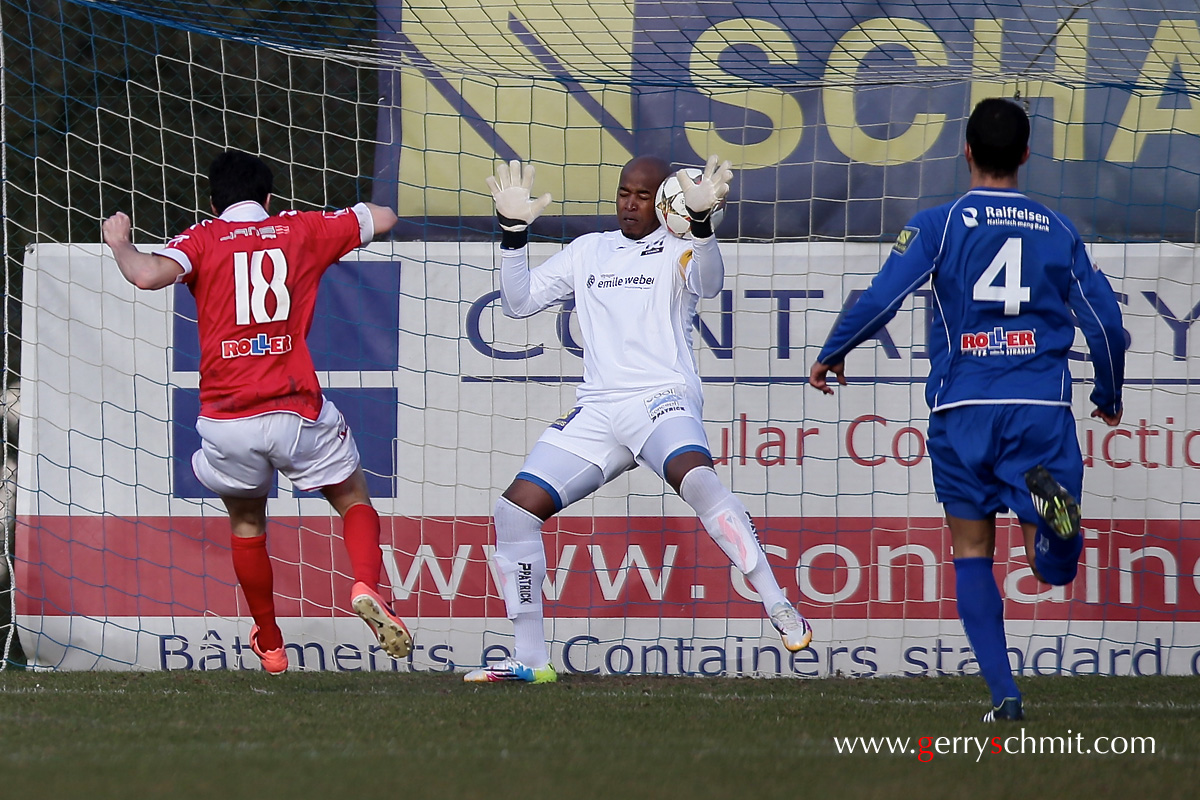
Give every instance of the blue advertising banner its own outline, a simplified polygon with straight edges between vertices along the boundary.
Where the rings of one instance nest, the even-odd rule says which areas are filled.
[[[489,238],[492,234],[490,198],[483,183],[495,160],[518,158],[538,164],[538,191],[551,191],[556,202],[534,232],[563,239],[608,223],[620,168],[633,154],[658,153],[679,164],[701,164],[711,151],[733,160],[736,171],[730,210],[719,234],[744,240],[843,239],[890,240],[917,209],[957,196],[970,182],[961,154],[965,120],[976,101],[991,96],[1019,97],[1033,116],[1032,158],[1022,173],[1022,188],[1070,216],[1089,239],[1194,241],[1200,204],[1200,10],[1194,0],[1163,0],[1155,9],[1129,9],[1123,0],[1098,0],[1083,7],[1009,2],[785,2],[485,3],[480,0],[450,0],[418,8],[393,0],[379,0],[381,47],[406,66],[382,73],[375,199],[395,206],[406,222],[401,235],[427,239]]]

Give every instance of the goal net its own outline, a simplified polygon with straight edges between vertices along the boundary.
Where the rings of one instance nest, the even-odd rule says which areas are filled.
[[[395,238],[355,252],[327,275],[309,342],[321,380],[352,426],[384,526],[386,583],[419,646],[406,662],[391,663],[348,609],[349,571],[337,519],[323,499],[279,480],[267,505],[278,610],[293,664],[302,669],[447,671],[499,660],[513,645],[490,565],[492,506],[543,429],[572,407],[583,364],[572,304],[517,322],[498,311],[496,229],[485,179],[500,158],[530,161],[555,202],[533,228],[534,262],[583,232],[611,228],[618,172],[633,154],[653,153],[690,166],[716,151],[736,166],[730,208],[719,230],[728,273],[723,293],[701,304],[696,338],[709,440],[719,473],[751,510],[778,581],[815,627],[815,647],[794,656],[783,649],[754,594],[679,499],[646,468],[629,472],[544,526],[549,573],[543,587],[553,662],[564,672],[808,676],[977,672],[956,614],[949,536],[934,496],[925,441],[930,292],[919,289],[891,323],[846,363],[853,382],[830,399],[805,387],[808,369],[837,316],[867,285],[910,215],[967,189],[962,127],[975,101],[995,95],[1020,98],[1033,118],[1032,152],[1020,188],[1073,219],[1120,296],[1130,343],[1123,425],[1112,430],[1087,417],[1090,368],[1081,338],[1073,367],[1085,471],[1083,556],[1074,585],[1049,589],[1032,578],[1012,518],[1000,517],[995,570],[1005,597],[1012,665],[1022,674],[1195,674],[1200,667],[1200,429],[1197,252],[1200,193],[1200,14],[1194,0],[869,3],[397,0],[291,3],[200,0],[0,0],[3,27],[6,487],[0,606],[1,663],[60,669],[254,669],[248,610],[234,582],[224,508],[191,474],[199,384],[195,308],[185,289],[141,293],[126,284],[99,241],[102,217],[129,211],[140,246],[156,246],[209,213],[204,176],[212,156],[230,146],[263,155],[277,175],[277,208],[335,208],[370,199],[398,210]]]

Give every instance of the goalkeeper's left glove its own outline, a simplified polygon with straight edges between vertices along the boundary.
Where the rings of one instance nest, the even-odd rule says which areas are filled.
[[[683,191],[686,206],[692,221],[693,235],[703,239],[712,235],[712,227],[709,222],[712,211],[727,195],[733,175],[730,162],[726,160],[718,164],[718,156],[714,154],[709,156],[699,182],[693,182],[682,169],[677,174],[677,180]],[[697,229],[697,222],[702,230],[706,229],[704,236]]]
[[[486,181],[494,199],[499,223],[505,233],[502,237],[502,247],[513,249],[523,246],[527,240],[527,228],[545,209],[551,201],[551,195],[547,193],[536,199],[530,198],[536,169],[531,163],[523,166],[519,160],[513,160],[507,164],[501,163],[497,165],[495,177],[488,176]]]

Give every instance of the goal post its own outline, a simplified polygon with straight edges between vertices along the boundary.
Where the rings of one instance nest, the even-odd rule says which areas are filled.
[[[571,408],[583,363],[571,304],[518,322],[499,313],[493,204],[483,181],[499,158],[531,160],[555,202],[533,228],[532,260],[541,261],[577,234],[610,227],[619,169],[636,153],[694,166],[716,151],[736,164],[729,211],[719,230],[728,274],[723,293],[700,304],[695,349],[705,385],[705,423],[718,472],[750,509],[781,587],[814,624],[816,648],[787,654],[748,587],[680,500],[646,469],[633,470],[547,524],[544,594],[553,661],[565,672],[800,676],[975,673],[956,612],[950,549],[925,450],[930,292],[919,289],[890,324],[847,363],[854,381],[831,399],[805,388],[808,368],[839,312],[865,289],[909,215],[967,189],[962,130],[973,103],[985,96],[1019,97],[1033,116],[1033,153],[1020,188],[1073,219],[1119,294],[1130,344],[1124,424],[1112,430],[1087,417],[1089,367],[1082,341],[1072,367],[1086,464],[1081,577],[1069,588],[1040,587],[1025,564],[1018,527],[1001,518],[996,571],[1005,597],[1012,665],[1023,674],[1196,674],[1200,669],[1200,406],[1195,394],[1200,143],[1200,15],[1193,2],[989,3],[857,4],[400,0],[240,4],[236,14],[186,0],[39,3],[3,0],[7,297],[6,397],[19,398],[20,427],[5,428],[17,468],[0,601],[0,636],[35,667],[58,669],[252,669],[248,612],[233,579],[224,509],[192,476],[198,380],[194,305],[184,288],[141,293],[126,284],[98,240],[101,216],[131,210],[138,244],[150,248],[207,214],[204,174],[211,156],[229,146],[263,154],[277,174],[276,207],[339,207],[367,198],[398,210],[397,236],[356,251],[326,276],[309,344],[322,382],[353,428],[384,529],[385,585],[420,646],[404,663],[384,658],[346,604],[351,579],[337,519],[323,499],[279,481],[267,505],[281,626],[294,663],[305,669],[447,671],[499,660],[513,645],[491,566],[491,508],[543,428]]]

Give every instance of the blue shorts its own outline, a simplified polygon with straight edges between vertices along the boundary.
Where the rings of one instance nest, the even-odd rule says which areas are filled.
[[[931,460],[935,493],[948,514],[964,519],[979,520],[1009,509],[1024,523],[1037,523],[1039,519],[1024,479],[1025,472],[1039,464],[1045,466],[1052,476],[1077,499],[1082,495],[1083,464],[1073,411],[1069,407],[1026,404],[962,406],[931,414],[927,442]]]

